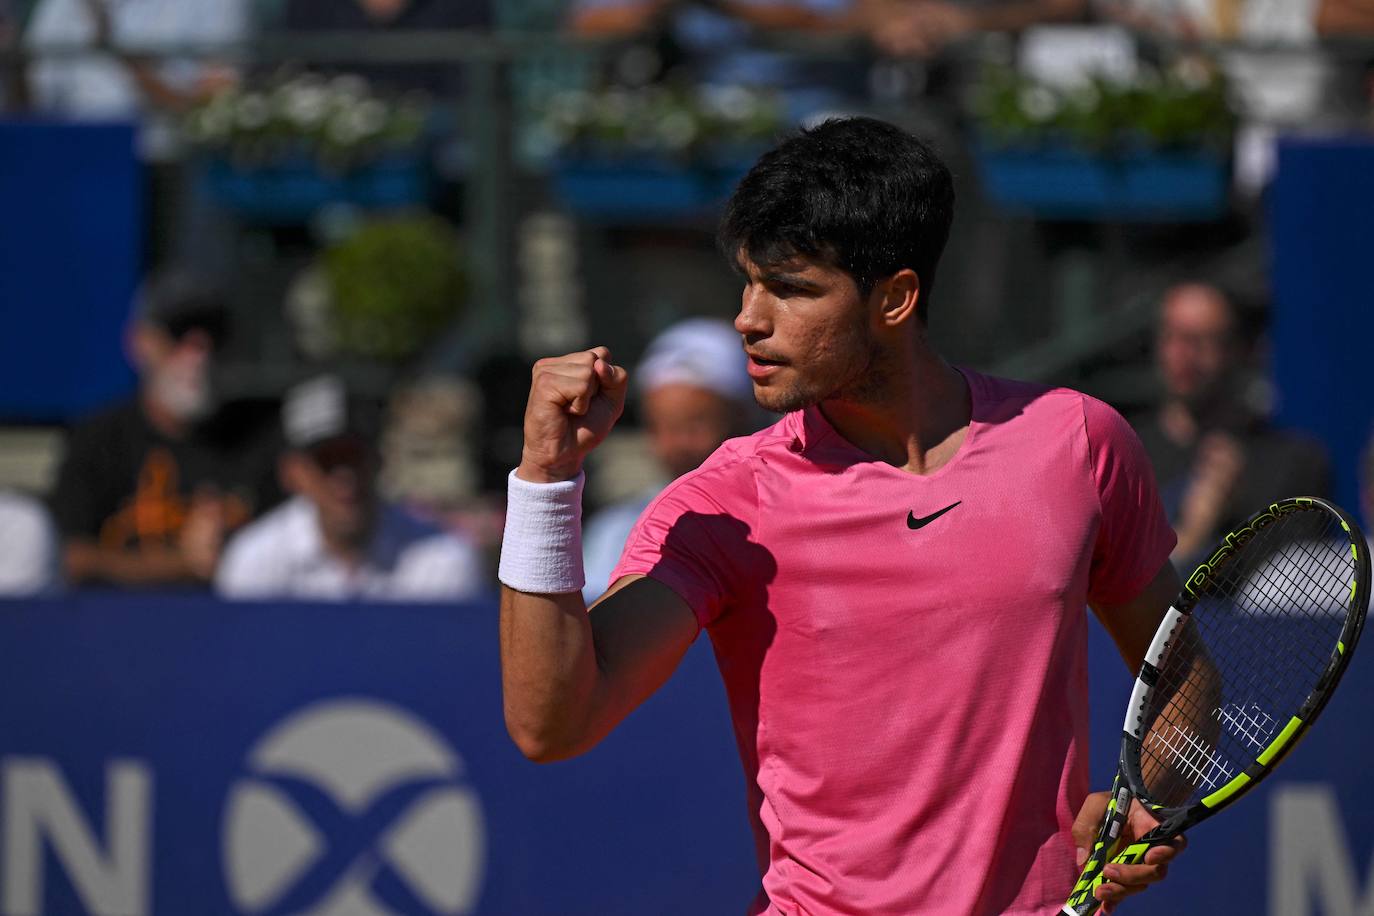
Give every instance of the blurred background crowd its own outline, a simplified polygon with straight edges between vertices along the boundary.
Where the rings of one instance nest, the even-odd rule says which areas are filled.
[[[869,113],[929,138],[955,170],[960,203],[941,278],[949,300],[931,327],[942,353],[984,371],[1072,385],[1108,400],[1133,420],[1153,461],[1188,563],[1224,529],[1270,498],[1332,492],[1329,444],[1273,423],[1269,188],[1281,137],[1374,133],[1374,0],[190,0],[0,0],[0,389],[0,593],[19,596],[73,588],[208,589],[233,598],[460,600],[494,592],[506,473],[518,462],[529,364],[538,357],[603,343],[633,372],[628,415],[588,468],[588,594],[599,593],[636,515],[666,482],[696,466],[719,442],[769,423],[753,405],[732,319],[740,285],[713,245],[714,220],[735,179],[783,131],[830,116]]]

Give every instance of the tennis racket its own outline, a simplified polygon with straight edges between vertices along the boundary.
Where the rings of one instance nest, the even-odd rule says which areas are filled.
[[[1232,804],[1275,768],[1325,706],[1346,668],[1361,631],[1369,601],[1370,561],[1366,542],[1355,522],[1341,509],[1319,498],[1295,498],[1276,502],[1227,535],[1208,560],[1196,568],[1161,623],[1146,654],[1126,712],[1118,767],[1102,828],[1062,914],[1085,916],[1100,906],[1093,893],[1104,881],[1105,863],[1139,864],[1147,851]],[[1132,799],[1141,802],[1160,823],[1154,830],[1117,852]]]

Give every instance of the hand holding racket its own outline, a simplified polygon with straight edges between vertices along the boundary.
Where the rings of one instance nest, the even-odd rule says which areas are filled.
[[[1366,542],[1354,521],[1340,508],[1314,497],[1276,502],[1227,536],[1210,557],[1194,571],[1158,628],[1139,673],[1126,714],[1117,773],[1102,825],[1063,914],[1086,916],[1100,905],[1095,892],[1109,880],[1102,871],[1107,864],[1136,865],[1144,861],[1148,851],[1231,804],[1271,771],[1321,712],[1344,672],[1362,628],[1369,599],[1370,563]],[[1119,850],[1133,800],[1159,821],[1158,826]]]

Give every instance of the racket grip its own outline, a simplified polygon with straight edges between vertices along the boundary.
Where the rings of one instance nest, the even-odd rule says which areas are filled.
[[[1132,865],[1141,863],[1149,849],[1157,845],[1164,845],[1166,841],[1156,842],[1138,842],[1130,845],[1111,859],[1112,864],[1123,864]]]
[[[1096,911],[1102,904],[1094,895],[1095,890],[1106,881],[1102,870],[1118,844],[1133,797],[1118,773],[1111,790],[1112,798],[1101,830],[1068,900],[1060,911],[1063,916],[1088,916]]]

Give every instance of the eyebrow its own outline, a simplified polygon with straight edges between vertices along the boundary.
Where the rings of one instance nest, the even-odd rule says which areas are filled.
[[[821,291],[822,285],[797,273],[773,271],[761,275],[760,280],[765,283],[780,283],[812,291]]]

